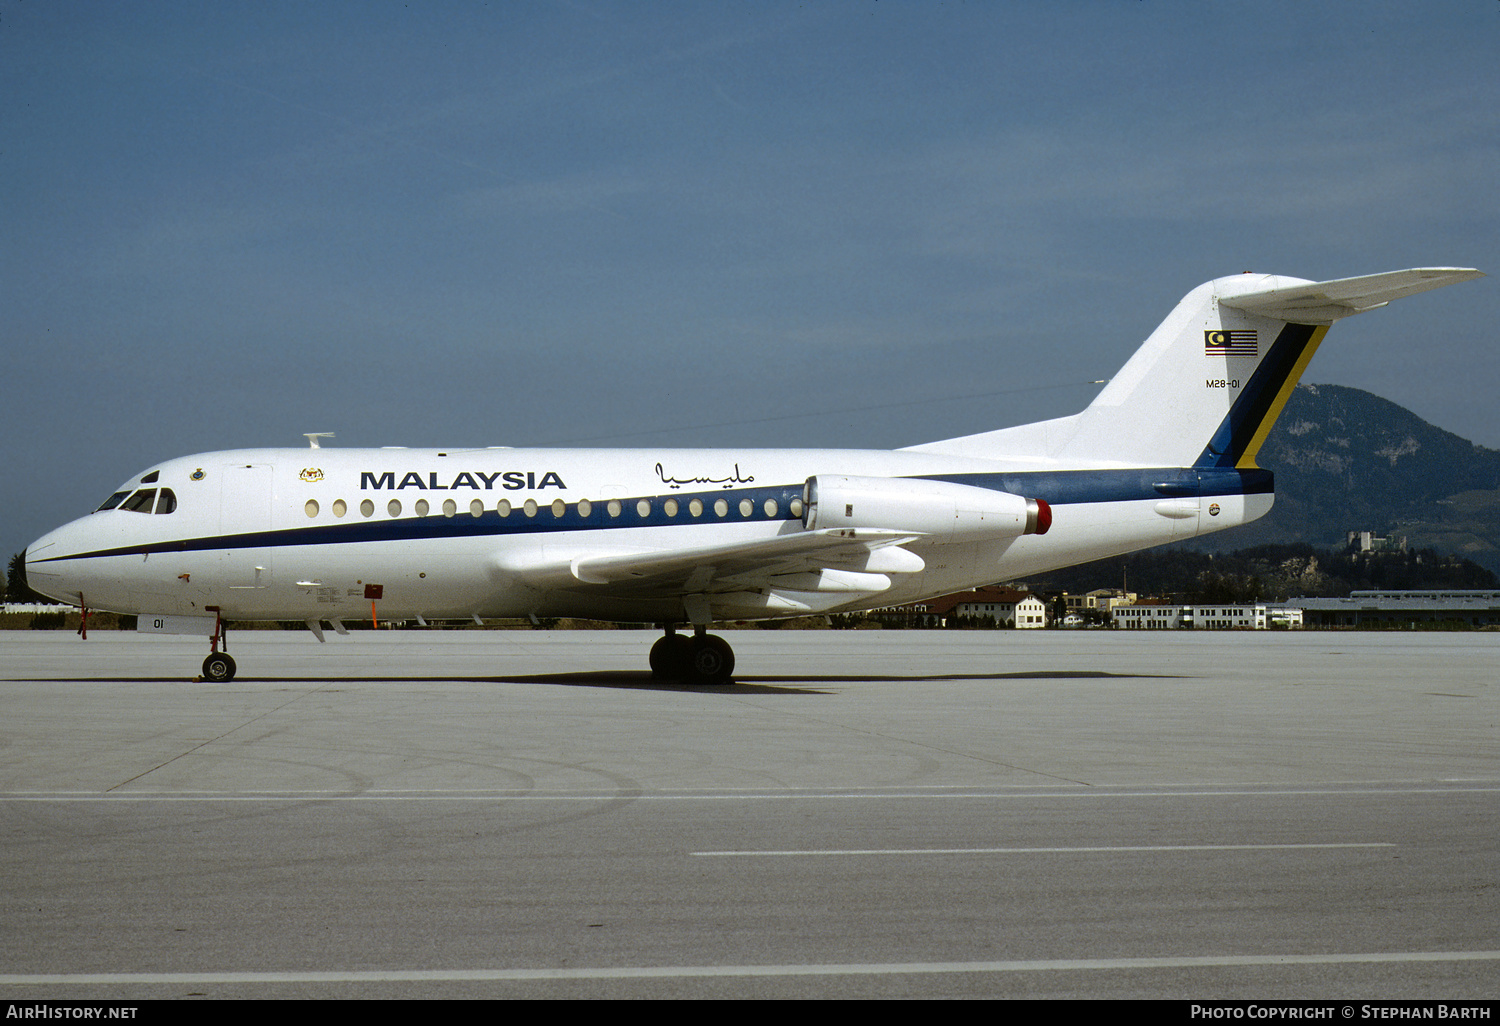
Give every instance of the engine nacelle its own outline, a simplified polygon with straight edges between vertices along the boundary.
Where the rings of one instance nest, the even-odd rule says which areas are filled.
[[[808,479],[804,489],[804,526],[811,530],[837,528],[874,528],[917,532],[937,540],[990,539],[1045,533],[1051,525],[1051,509],[1045,501],[956,483],[910,478],[883,478],[818,475]]]

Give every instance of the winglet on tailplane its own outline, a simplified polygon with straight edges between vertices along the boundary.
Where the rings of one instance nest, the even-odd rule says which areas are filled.
[[[1254,469],[1256,454],[1332,322],[1409,295],[1485,276],[1474,268],[1419,268],[1323,282],[1271,275],[1245,274],[1221,278],[1201,285],[1186,296],[1084,411],[1075,416],[912,447],[916,451],[1002,459],[1057,460],[1076,466],[1208,467]]]

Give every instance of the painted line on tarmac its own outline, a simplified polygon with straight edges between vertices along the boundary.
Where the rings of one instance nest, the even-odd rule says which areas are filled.
[[[1332,797],[1477,794],[1500,793],[1500,786],[1447,786],[1170,790],[1139,790],[1117,791],[1105,789],[999,791],[919,789],[901,791],[817,790],[698,792],[638,792],[629,790],[571,791],[514,793],[499,789],[453,790],[381,790],[352,793],[347,791],[310,789],[224,792],[177,791],[19,790],[0,793],[0,802],[216,802],[242,801],[329,802],[443,801],[456,802],[555,802],[617,800],[672,802],[707,802],[795,800],[924,800],[955,799],[997,801],[1055,799],[1278,797]]]
[[[1352,842],[1348,843],[1307,843],[1271,844],[1116,846],[1048,847],[948,848],[790,850],[735,850],[690,852],[692,856],[709,857],[917,855],[1032,854],[1066,854],[1240,851],[1389,848],[1397,846],[1390,842]]]
[[[246,984],[419,982],[490,982],[556,980],[586,980],[715,977],[762,977],[1046,972],[1092,970],[1189,969],[1232,967],[1283,967],[1313,965],[1377,963],[1422,963],[1500,960],[1500,950],[1199,956],[1090,959],[1016,960],[1006,961],[629,967],[362,971],[0,974],[0,986]]]

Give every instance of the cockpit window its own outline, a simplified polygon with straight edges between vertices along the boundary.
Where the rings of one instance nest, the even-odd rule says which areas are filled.
[[[160,492],[159,498],[155,510],[156,514],[169,514],[175,511],[177,504],[174,492],[170,489],[164,487]]]
[[[151,513],[155,504],[157,489],[141,489],[129,497],[119,508],[126,511]]]
[[[153,471],[142,477],[140,481],[141,484],[153,484],[158,482],[159,478],[159,470],[157,471]]]
[[[127,491],[114,492],[95,512],[110,510],[116,508],[127,495],[131,494]]]

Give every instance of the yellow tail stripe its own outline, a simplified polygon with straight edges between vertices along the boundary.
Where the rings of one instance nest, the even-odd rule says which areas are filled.
[[[1328,329],[1327,325],[1316,327],[1291,371],[1286,377],[1276,397],[1258,426],[1236,465],[1236,469],[1259,469],[1256,460],[1257,455],[1300,379],[1308,363],[1316,352]]]

